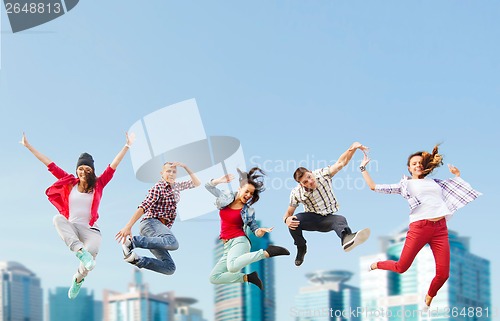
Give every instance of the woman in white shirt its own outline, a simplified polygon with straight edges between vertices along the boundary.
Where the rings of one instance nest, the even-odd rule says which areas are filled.
[[[410,223],[404,246],[398,261],[391,260],[375,262],[370,265],[370,270],[380,269],[403,273],[410,267],[417,254],[428,243],[434,255],[436,266],[436,272],[425,298],[425,308],[428,309],[434,297],[449,277],[450,265],[450,250],[446,220],[458,209],[478,197],[480,193],[471,188],[469,184],[460,178],[460,171],[456,167],[449,165],[450,172],[456,176],[452,179],[444,180],[426,178],[433,170],[442,164],[442,156],[438,152],[438,146],[434,146],[432,153],[420,151],[409,155],[407,165],[412,178],[404,177],[398,184],[375,184],[366,170],[366,166],[370,160],[366,153],[360,167],[363,177],[371,190],[382,193],[391,194],[399,194],[408,200],[411,210],[410,215]]]

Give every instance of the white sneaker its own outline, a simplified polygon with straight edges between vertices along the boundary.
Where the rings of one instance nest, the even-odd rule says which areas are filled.
[[[124,257],[125,258],[127,258],[131,253],[134,247],[131,239],[130,236],[127,236],[126,240],[122,243],[122,249]]]
[[[357,232],[351,234],[347,236],[346,237],[343,244],[343,248],[345,252],[349,252],[357,246],[363,243],[369,238],[370,234],[370,230],[368,227]]]
[[[132,250],[128,256],[124,258],[125,261],[131,264],[136,265],[139,260],[139,256],[134,252]]]

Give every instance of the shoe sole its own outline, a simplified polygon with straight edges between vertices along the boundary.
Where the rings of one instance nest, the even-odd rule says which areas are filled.
[[[369,237],[371,232],[369,228],[365,228],[365,229],[358,231],[352,241],[344,245],[344,248],[343,246],[345,252],[349,252],[357,246],[365,242]]]

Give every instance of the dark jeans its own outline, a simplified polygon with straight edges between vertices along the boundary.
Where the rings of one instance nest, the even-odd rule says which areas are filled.
[[[324,216],[316,213],[310,212],[303,212],[295,215],[300,222],[299,226],[295,230],[289,229],[290,234],[294,240],[294,244],[298,247],[306,246],[306,241],[303,235],[303,231],[308,231],[329,232],[334,230],[341,239],[344,231],[348,233],[351,232],[348,225],[346,218],[343,216],[335,214],[331,214]]]

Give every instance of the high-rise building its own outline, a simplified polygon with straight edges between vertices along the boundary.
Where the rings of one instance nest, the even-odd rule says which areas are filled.
[[[461,237],[454,231],[449,231],[450,251],[450,274],[449,278],[432,302],[430,311],[426,313],[422,310],[424,298],[435,272],[434,257],[428,244],[419,252],[412,265],[405,273],[401,274],[382,270],[368,271],[369,264],[381,260],[398,260],[405,242],[407,229],[393,235],[381,239],[382,252],[375,255],[365,256],[360,259],[361,271],[361,298],[364,309],[363,320],[372,321],[398,320],[405,321],[431,320],[435,321],[456,320],[490,320],[492,315],[491,306],[490,271],[489,261],[471,253],[469,247],[469,238]]]
[[[191,306],[197,302],[196,299],[184,297],[175,297],[174,300],[175,304],[174,321],[204,321],[202,310],[198,309]]]
[[[19,263],[15,262],[0,261],[0,321],[43,321],[43,293],[40,280],[34,273]]]
[[[295,308],[291,310],[293,316],[295,321],[328,321],[332,320],[341,321],[357,321],[361,319],[357,312],[360,307],[360,289],[345,283],[352,277],[353,273],[346,271],[339,270],[337,271],[317,271],[306,275],[311,285],[300,288],[299,294],[295,298]]]
[[[252,284],[246,283],[222,284],[215,285],[215,321],[274,321],[276,308],[275,306],[274,271],[273,259],[269,260],[261,260],[251,264],[243,269],[243,273],[248,274],[254,271],[257,272],[264,285],[264,291]],[[271,241],[268,233],[260,238],[256,237],[252,233],[248,233],[251,243],[251,251],[255,251],[267,248]],[[217,262],[222,255],[223,251],[223,243],[217,238],[214,253],[214,262]]]
[[[78,296],[72,300],[68,299],[68,287],[58,287],[53,291],[49,291],[48,298],[48,309],[49,321],[96,321],[94,307],[95,304],[93,292],[88,293],[86,288],[82,288]]]
[[[103,295],[103,303],[104,321],[172,321],[173,319],[170,309],[171,303],[169,298],[162,295],[154,295],[149,292],[147,284],[142,282],[142,274],[139,269],[134,269],[134,278],[133,282],[129,284],[129,291],[126,293],[119,293],[108,290],[104,290]]]

